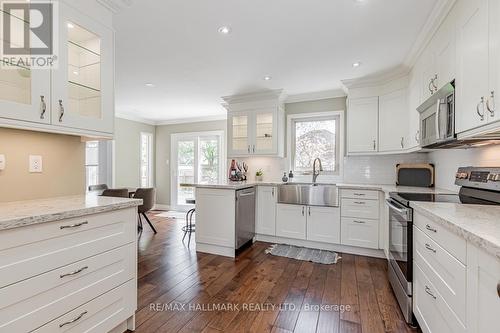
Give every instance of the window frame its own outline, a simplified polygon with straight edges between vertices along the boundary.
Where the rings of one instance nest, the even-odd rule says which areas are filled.
[[[153,133],[149,132],[140,132],[139,153],[139,182],[140,186],[149,188],[154,186],[153,171],[153,152],[154,138]],[[148,184],[144,186],[142,182],[142,166],[143,168],[142,159],[142,155],[143,137],[147,135],[149,141],[148,150],[148,168],[147,172]]]
[[[336,120],[336,134],[335,157],[335,171],[327,171],[321,173],[320,180],[335,181],[341,180],[343,175],[343,165],[342,160],[344,156],[345,137],[344,133],[345,123],[344,117],[346,113],[343,110],[331,111],[308,113],[304,113],[292,114],[287,116],[287,155],[288,169],[293,171],[297,179],[312,177],[312,170],[308,172],[301,172],[294,170],[295,148],[295,122],[306,121]]]

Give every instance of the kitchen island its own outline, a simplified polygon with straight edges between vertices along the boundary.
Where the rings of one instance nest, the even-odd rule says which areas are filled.
[[[80,195],[36,200],[0,203],[0,332],[54,332],[64,328],[85,331],[92,329],[96,331],[118,333],[135,329],[135,314],[137,302],[137,208],[143,200],[103,197],[92,195]]]

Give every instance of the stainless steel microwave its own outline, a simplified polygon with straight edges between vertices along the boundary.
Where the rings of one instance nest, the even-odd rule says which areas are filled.
[[[450,82],[431,96],[421,105],[416,109],[420,114],[420,143],[423,148],[436,148],[449,144],[457,139],[455,131],[455,91],[454,82]]]

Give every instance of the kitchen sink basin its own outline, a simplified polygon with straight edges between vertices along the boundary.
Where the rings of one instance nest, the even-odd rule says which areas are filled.
[[[317,206],[337,207],[339,206],[338,189],[336,185],[309,183],[286,183],[288,184],[283,184],[278,187],[278,203],[302,205]]]

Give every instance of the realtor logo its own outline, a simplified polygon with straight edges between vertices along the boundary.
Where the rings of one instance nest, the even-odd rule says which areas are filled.
[[[2,4],[2,29],[1,33],[2,39],[2,68],[15,67],[53,68],[54,62],[57,58],[56,55],[57,37],[55,33],[57,32],[57,19],[56,12],[57,2],[41,1],[22,2],[16,1],[4,1]]]

